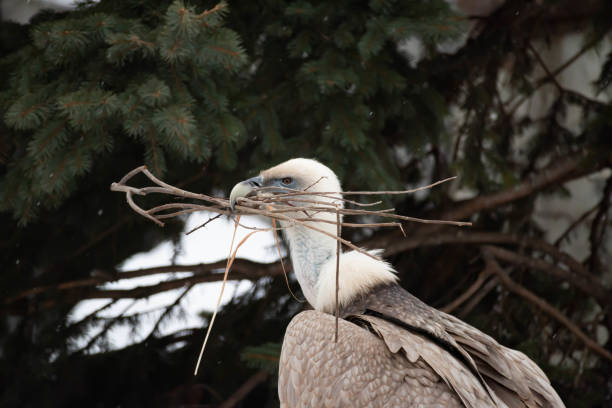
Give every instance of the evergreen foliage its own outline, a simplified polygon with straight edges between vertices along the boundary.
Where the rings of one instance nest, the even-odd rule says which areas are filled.
[[[168,335],[153,334],[125,349],[109,351],[113,343],[105,331],[92,339],[91,330],[122,323],[137,325],[153,316],[162,322],[180,317],[180,302],[165,314],[124,314],[109,318],[97,313],[76,324],[68,319],[70,311],[79,300],[99,296],[104,282],[115,280],[118,266],[127,258],[168,239],[177,244],[183,225],[177,221],[161,229],[132,213],[121,196],[108,192],[109,185],[143,162],[163,180],[193,191],[221,194],[253,172],[292,157],[316,157],[337,172],[346,189],[371,190],[412,187],[455,174],[472,195],[497,199],[460,216],[474,221],[473,233],[486,237],[475,243],[460,238],[430,247],[431,231],[407,225],[408,236],[421,243],[393,254],[390,260],[399,271],[402,285],[428,303],[442,307],[466,291],[483,269],[479,244],[498,245],[515,252],[515,260],[503,263],[513,279],[563,313],[591,338],[612,327],[608,266],[610,242],[609,221],[612,180],[606,172],[596,181],[597,205],[559,243],[547,242],[547,230],[536,219],[538,204],[552,197],[573,195],[565,182],[610,168],[612,53],[602,53],[597,100],[564,87],[556,75],[534,76],[541,63],[531,45],[574,18],[575,7],[570,0],[535,2],[509,0],[495,13],[474,23],[452,12],[444,0],[301,1],[269,0],[254,2],[104,0],[86,3],[67,13],[41,12],[26,26],[5,22],[0,23],[0,226],[0,406],[154,406],[217,405],[231,395],[259,368],[272,372],[287,321],[302,308],[288,296],[283,278],[254,278],[255,290],[233,300],[219,315],[200,377],[190,375],[202,338],[201,328],[190,328]],[[604,406],[610,400],[609,377],[612,363],[587,348],[562,324],[499,284],[474,296],[474,305],[453,312],[511,347],[524,351],[544,369],[568,407]],[[447,187],[391,202],[402,215],[438,217],[475,202],[453,195]],[[575,22],[585,32],[584,52],[603,46],[612,27],[612,9],[607,1],[593,1]],[[370,247],[383,247],[405,241],[400,235],[381,230],[367,234],[344,231],[347,237]],[[547,85],[554,100],[543,117],[532,118],[519,106]],[[241,406],[276,406],[275,377],[253,390]],[[598,290],[590,292],[549,272],[555,268],[578,274]],[[422,43],[423,60],[412,60],[402,45],[413,38]],[[578,261],[567,253],[581,235],[589,255]],[[505,79],[514,99],[499,94],[500,77]],[[569,170],[555,179],[554,165],[566,163]],[[452,54],[439,51],[451,41],[460,41]],[[78,339],[91,338],[84,350],[74,349]],[[101,309],[125,300],[117,296]],[[125,297],[133,299],[150,296],[141,292]],[[582,119],[569,126],[569,118],[577,115]],[[453,231],[437,230],[436,238]],[[544,173],[550,180],[536,185]],[[520,255],[536,263],[517,261]]]
[[[4,118],[6,125],[14,131],[16,153],[9,163],[7,175],[0,185],[0,209],[12,211],[22,224],[34,218],[40,209],[56,208],[75,191],[83,175],[90,172],[94,161],[112,153],[117,139],[132,137],[144,147],[144,162],[158,175],[163,176],[167,168],[167,157],[201,163],[209,159],[213,150],[227,152],[228,160],[220,162],[232,167],[236,164],[231,154],[244,143],[245,133],[240,121],[229,109],[227,101],[233,87],[216,87],[228,81],[238,81],[234,74],[245,65],[247,59],[236,32],[223,26],[223,17],[229,7],[223,2],[201,13],[179,1],[174,1],[162,16],[152,19],[152,15],[130,18],[86,7],[62,19],[40,23],[31,29],[32,43],[4,60],[6,71],[27,65],[26,71],[16,75],[2,94],[0,102],[6,111]]]

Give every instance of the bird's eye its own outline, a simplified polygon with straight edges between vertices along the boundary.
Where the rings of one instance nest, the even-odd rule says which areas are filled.
[[[291,177],[285,177],[281,180],[282,184],[286,185],[290,185],[292,182],[293,181]]]

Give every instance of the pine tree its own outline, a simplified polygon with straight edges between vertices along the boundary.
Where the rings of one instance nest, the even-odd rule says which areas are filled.
[[[568,317],[590,338],[612,328],[610,290],[603,282],[607,272],[611,178],[597,182],[597,205],[586,214],[571,214],[576,223],[558,243],[546,241],[547,231],[534,219],[540,202],[572,193],[564,183],[610,168],[612,54],[604,48],[612,22],[612,9],[607,1],[590,2],[577,19],[576,5],[566,0],[537,3],[509,0],[491,16],[470,20],[453,12],[445,1],[286,1],[240,2],[106,0],[84,4],[72,12],[38,14],[27,27],[5,22],[0,25],[0,221],[3,233],[0,242],[0,406],[156,405],[220,404],[258,370],[274,370],[278,347],[289,319],[301,309],[288,295],[283,278],[254,278],[256,291],[236,299],[223,309],[214,330],[219,335],[206,351],[222,362],[194,379],[190,373],[203,335],[195,328],[164,336],[155,333],[124,350],[109,351],[111,339],[103,333],[82,350],[74,350],[75,341],[92,329],[127,321],[136,328],[147,314],[106,319],[97,313],[77,324],[68,322],[69,311],[79,300],[104,295],[97,285],[115,279],[120,262],[167,239],[177,242],[183,226],[180,220],[161,229],[131,213],[123,198],[108,191],[109,184],[144,162],[157,177],[194,191],[221,194],[255,171],[295,156],[315,157],[332,167],[347,189],[377,190],[417,185],[454,174],[475,198],[463,201],[448,187],[388,203],[405,215],[470,218],[476,226],[458,236],[449,231],[407,226],[410,241],[390,231],[344,232],[364,246],[397,248],[387,255],[399,271],[403,287],[434,306],[448,305],[472,286],[477,293],[454,312],[511,347],[521,349],[541,365],[568,406],[603,406],[611,396],[607,384],[611,362],[585,345],[566,326],[497,281],[484,270],[483,245],[494,246],[509,277]],[[565,88],[555,67],[546,67],[534,43],[550,36],[551,29],[565,30],[568,19],[588,31],[580,56],[597,47],[602,53],[596,98]],[[242,406],[276,406],[275,376],[253,390]],[[548,85],[554,101],[541,118],[532,118],[519,107]],[[584,227],[589,257],[576,260],[568,251]],[[424,59],[413,62],[402,46],[411,39],[421,43]],[[159,320],[176,318],[181,308],[174,304]],[[272,267],[244,261],[245,268],[270,271]],[[499,94],[503,78],[515,99]],[[567,125],[573,111],[582,118],[576,126]],[[458,45],[452,53],[440,52],[454,40]],[[148,297],[147,289],[126,298]],[[188,286],[198,277],[195,266]]]
[[[118,139],[129,136],[144,147],[144,162],[159,176],[165,175],[168,157],[202,163],[210,158],[212,149],[228,153],[219,163],[228,167],[235,166],[235,149],[243,144],[246,136],[242,123],[230,110],[227,102],[235,87],[217,85],[240,81],[234,75],[248,61],[236,32],[224,27],[223,18],[228,8],[227,3],[220,3],[210,9],[197,13],[194,8],[176,0],[162,16],[150,20],[113,15],[93,7],[80,10],[63,19],[38,24],[31,30],[32,42],[4,61],[11,68],[27,63],[27,68],[12,80],[2,99],[6,111],[4,118],[6,125],[15,132],[15,146],[26,148],[21,155],[13,158],[1,186],[1,209],[10,210],[23,224],[35,217],[39,210],[56,208],[77,189],[77,185],[98,158],[113,152]]]

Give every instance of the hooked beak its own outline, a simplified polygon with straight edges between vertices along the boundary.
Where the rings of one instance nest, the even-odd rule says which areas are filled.
[[[238,198],[246,197],[250,194],[257,188],[263,185],[263,176],[257,176],[240,182],[233,187],[231,191],[229,200],[230,202],[230,207],[233,212]]]

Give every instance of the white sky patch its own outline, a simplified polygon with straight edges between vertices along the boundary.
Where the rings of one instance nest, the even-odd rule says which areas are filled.
[[[76,8],[78,1],[74,0],[2,0],[0,4],[1,15],[3,20],[17,22],[23,24],[28,23],[31,18],[42,9],[49,9],[57,11],[66,11]]]
[[[219,218],[191,234],[182,237],[180,250],[175,260],[175,265],[188,265],[214,262],[227,258],[234,228],[232,221],[225,218]],[[151,331],[165,307],[172,304],[185,289],[185,287],[153,295],[147,298],[137,300],[125,314],[127,316],[144,312],[152,312],[143,317],[139,326],[134,330],[127,324],[115,324],[109,332],[109,338],[114,350],[145,339]],[[182,319],[167,318],[160,326],[158,335],[169,334],[185,328],[200,327],[205,328],[205,321],[198,315],[203,311],[213,312],[221,287],[221,281],[195,285],[179,303],[185,312]],[[260,262],[275,262],[278,258],[272,232],[258,232],[249,238],[239,249],[238,257]],[[164,242],[147,252],[139,253],[127,259],[118,269],[124,271],[170,265],[175,251],[172,242]],[[131,289],[136,287],[154,285],[166,280],[192,276],[188,271],[178,273],[166,273],[113,282],[101,285],[99,289]],[[77,322],[109,302],[109,299],[93,299],[83,301],[76,305],[70,314],[69,321]],[[238,296],[247,292],[253,288],[251,281],[227,282],[221,305],[228,303],[234,296]],[[131,299],[121,299],[98,315],[111,318],[118,315],[135,301]],[[203,212],[191,215],[187,220],[185,231],[189,231],[207,221],[213,214]],[[75,349],[84,347],[90,339],[102,330],[105,322],[101,322],[84,338],[78,342]],[[245,225],[262,228],[270,227],[261,218],[243,217],[241,221]],[[252,230],[239,227],[236,236],[234,247]],[[93,347],[93,352],[100,351]]]

